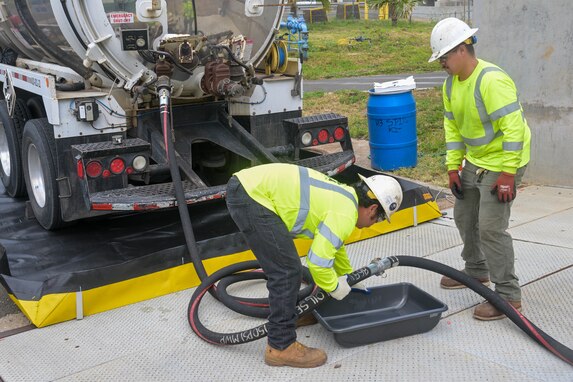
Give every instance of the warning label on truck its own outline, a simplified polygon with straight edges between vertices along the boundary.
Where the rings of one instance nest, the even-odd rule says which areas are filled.
[[[134,14],[129,12],[113,12],[107,14],[110,23],[115,24],[123,24],[134,23]]]

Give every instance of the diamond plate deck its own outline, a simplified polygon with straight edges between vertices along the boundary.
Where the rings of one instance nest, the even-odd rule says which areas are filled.
[[[510,321],[480,322],[472,318],[473,307],[484,299],[469,290],[444,290],[439,287],[439,275],[416,268],[400,267],[388,271],[385,276],[367,279],[369,285],[407,281],[414,284],[446,303],[449,308],[436,328],[426,333],[351,349],[339,347],[331,334],[319,325],[297,329],[299,339],[307,345],[325,348],[329,357],[328,364],[316,369],[274,368],[264,365],[262,358],[265,341],[222,347],[210,345],[197,338],[189,329],[186,317],[186,307],[193,290],[188,290],[73,321],[22,333],[3,339],[0,343],[0,376],[5,381],[187,381],[219,381],[231,379],[235,381],[346,381],[350,380],[383,381],[573,381],[573,368],[555,357],[524,334]],[[510,231],[515,239],[516,271],[523,286],[524,314],[535,324],[568,347],[573,347],[573,326],[570,318],[573,314],[573,240],[571,236],[573,208],[573,195],[570,190],[527,188],[520,193],[523,203],[514,203],[515,220]],[[347,246],[353,266],[363,266],[373,257],[400,254],[425,257],[459,268],[463,265],[460,257],[461,243],[456,228],[434,221]],[[200,311],[201,320],[211,329],[231,332],[259,325],[262,320],[237,315],[206,295]],[[241,294],[250,296],[264,294],[263,283],[249,282],[241,288]],[[530,201],[539,199],[537,193],[548,195],[544,208],[531,206]]]

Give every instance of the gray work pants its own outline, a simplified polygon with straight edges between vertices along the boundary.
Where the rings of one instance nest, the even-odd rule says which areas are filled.
[[[270,313],[267,324],[268,336],[268,344],[275,349],[283,350],[296,341],[296,321],[298,317],[296,310],[298,295],[302,279],[302,265],[291,235],[286,226],[279,216],[254,200],[249,196],[237,178],[233,176],[228,182],[226,190],[226,203],[231,216],[245,238],[267,277],[267,287],[269,294]]]
[[[512,301],[521,301],[521,294],[519,280],[514,271],[514,252],[512,238],[507,231],[512,203],[502,203],[498,201],[497,193],[491,194],[491,188],[499,176],[499,172],[488,171],[480,175],[476,173],[479,168],[466,160],[461,177],[464,199],[460,200],[456,199],[454,210],[454,219],[464,244],[461,257],[465,260],[465,272],[472,277],[489,277],[495,285],[495,289],[504,299]],[[520,183],[525,171],[525,166],[518,170],[515,179],[515,187]]]

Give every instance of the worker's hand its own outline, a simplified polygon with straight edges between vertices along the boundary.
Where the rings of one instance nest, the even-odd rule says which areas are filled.
[[[512,174],[501,172],[501,173],[496,181],[493,185],[491,190],[492,196],[497,192],[498,199],[500,202],[507,203],[511,202],[515,198],[516,194],[515,181],[515,176]]]
[[[343,275],[338,278],[338,283],[337,287],[334,291],[330,292],[330,295],[337,300],[341,300],[347,296],[350,293],[351,289],[347,281],[347,275]]]
[[[449,182],[449,187],[452,192],[453,195],[458,199],[462,199],[464,198],[462,188],[461,181],[458,170],[450,170],[449,172],[448,170]]]
[[[357,292],[368,295],[369,294],[371,293],[370,289],[369,289],[361,282],[355,283],[357,284],[352,285],[351,290],[353,292]]]

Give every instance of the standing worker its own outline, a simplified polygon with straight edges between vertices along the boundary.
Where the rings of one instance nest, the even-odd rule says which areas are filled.
[[[325,363],[327,359],[326,353],[320,349],[307,347],[298,342],[295,329],[297,322],[296,304],[302,278],[302,265],[293,241],[293,237],[313,239],[307,258],[307,263],[314,282],[338,301],[342,299],[352,290],[346,279],[353,270],[343,244],[356,227],[363,228],[385,219],[390,220],[390,216],[399,209],[402,199],[402,191],[398,182],[389,176],[377,175],[366,178],[360,176],[361,181],[352,186],[342,184],[314,170],[290,164],[266,164],[239,171],[227,183],[226,203],[231,216],[242,233],[266,275],[269,294],[270,314],[268,318],[268,344],[264,354],[265,363],[272,366],[316,367]],[[352,288],[367,290],[360,282]]]
[[[454,18],[446,18],[435,25],[431,35],[432,55],[428,62],[439,60],[442,67],[449,75],[443,86],[444,120],[446,147],[446,162],[449,178],[449,186],[456,199],[454,209],[454,219],[464,244],[462,254],[465,264],[464,272],[486,285],[493,280],[496,292],[518,310],[522,307],[519,281],[514,271],[514,253],[511,235],[507,232],[512,202],[516,196],[516,187],[520,182],[530,158],[530,144],[531,134],[518,99],[518,92],[512,79],[499,67],[476,57],[474,49],[476,28],[471,28],[461,20]],[[480,320],[496,320],[506,316],[488,302],[484,302],[475,308],[473,317]],[[464,285],[448,277],[442,277],[441,286],[447,289],[461,289]]]

